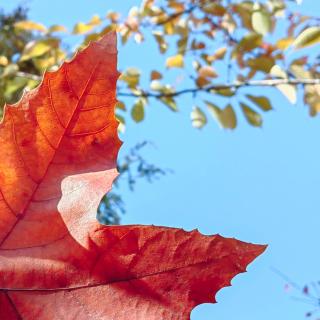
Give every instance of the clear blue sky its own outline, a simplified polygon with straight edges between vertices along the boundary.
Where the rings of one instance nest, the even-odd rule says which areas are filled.
[[[175,114],[156,104],[148,107],[146,121],[138,125],[130,123],[124,136],[123,154],[137,142],[148,139],[158,147],[145,152],[148,159],[162,167],[174,169],[174,173],[151,185],[142,181],[133,194],[124,187],[122,191],[128,210],[122,221],[126,224],[137,223],[181,227],[187,230],[197,228],[205,234],[219,233],[228,237],[235,237],[245,241],[270,244],[267,252],[249,267],[248,273],[240,275],[233,280],[232,287],[221,290],[217,297],[219,304],[201,305],[192,312],[191,320],[272,320],[281,319],[300,320],[311,307],[306,304],[292,300],[291,296],[300,296],[293,291],[289,294],[284,291],[284,281],[270,270],[272,266],[278,268],[297,282],[303,284],[320,278],[319,238],[320,212],[319,194],[320,174],[319,166],[320,150],[318,142],[320,129],[320,118],[309,118],[307,109],[300,99],[297,106],[292,106],[279,94],[270,91],[270,96],[275,102],[275,111],[265,116],[263,129],[254,129],[243,123],[235,132],[221,131],[213,121],[202,131],[192,130],[189,119],[189,113],[195,101],[190,96],[181,100],[181,113]],[[76,21],[88,21],[93,14],[105,15],[108,10],[114,9],[125,13],[132,5],[138,5],[140,1],[74,0],[29,0],[30,18],[48,25],[59,23],[72,27]],[[157,57],[151,54],[147,46],[125,48],[119,46],[119,69],[135,65],[148,69],[153,66],[157,67]],[[307,13],[320,12],[320,1],[304,0],[300,9]],[[13,0],[2,3],[1,7],[12,8],[20,1]]]

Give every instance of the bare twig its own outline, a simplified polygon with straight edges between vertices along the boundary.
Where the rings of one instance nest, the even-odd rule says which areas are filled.
[[[16,76],[32,80],[37,81],[41,81],[42,77],[37,75],[24,72],[19,71],[19,72],[16,73]]]
[[[298,79],[274,79],[258,80],[254,80],[243,82],[236,82],[228,84],[215,84],[208,86],[204,87],[200,87],[188,88],[178,91],[171,92],[165,93],[158,93],[143,91],[135,93],[133,92],[118,92],[118,96],[137,97],[151,97],[155,98],[176,97],[185,94],[194,94],[204,92],[212,92],[227,89],[232,89],[236,90],[245,87],[275,87],[281,85],[295,85],[293,86],[302,85],[320,85],[320,79],[308,79],[300,78]]]

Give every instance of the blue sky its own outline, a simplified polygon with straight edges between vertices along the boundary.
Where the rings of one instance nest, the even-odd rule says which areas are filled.
[[[296,106],[290,105],[283,96],[271,90],[267,92],[274,102],[275,110],[265,115],[263,129],[255,129],[242,122],[235,132],[221,131],[212,120],[204,130],[198,131],[191,127],[189,117],[191,107],[198,102],[189,96],[180,100],[181,112],[175,114],[157,104],[148,106],[146,121],[138,125],[130,122],[123,137],[124,143],[121,153],[123,154],[136,143],[146,139],[152,141],[157,148],[150,148],[144,153],[149,160],[164,168],[171,168],[174,172],[151,185],[142,181],[133,194],[124,187],[121,191],[127,206],[127,212],[122,221],[126,224],[150,224],[181,227],[187,230],[197,228],[204,234],[219,233],[228,237],[235,237],[244,241],[269,244],[268,250],[249,267],[248,273],[237,276],[232,282],[232,287],[221,290],[217,296],[218,304],[198,306],[192,313],[191,320],[235,319],[239,320],[302,319],[312,306],[292,300],[292,296],[300,296],[294,291],[288,294],[284,290],[284,281],[270,269],[275,267],[299,283],[303,284],[320,278],[319,263],[319,192],[320,174],[319,165],[320,149],[317,143],[320,129],[320,118],[309,118],[307,109],[300,99]],[[108,10],[118,10],[125,13],[132,5],[138,5],[139,1],[78,0],[74,1],[57,0],[53,1],[29,0],[30,18],[48,25],[59,23],[72,27],[75,22],[89,20],[93,14],[105,15]],[[119,46],[119,69],[135,65],[148,69],[160,61],[155,55],[150,58],[150,52],[147,46],[123,48]],[[320,1],[304,0],[301,9],[310,14],[320,11]],[[0,6],[8,9],[12,8],[21,1],[10,0]],[[256,89],[258,95],[261,89]]]

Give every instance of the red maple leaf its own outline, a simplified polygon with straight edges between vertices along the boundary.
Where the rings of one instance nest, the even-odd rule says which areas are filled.
[[[192,308],[201,303],[214,301],[214,295],[221,288],[230,284],[232,277],[245,270],[246,266],[266,248],[217,236],[203,236],[198,231],[188,232],[171,228],[148,226],[103,226],[96,221],[97,208],[102,197],[111,187],[112,182],[117,175],[116,166],[117,154],[121,143],[117,135],[117,123],[114,113],[116,98],[117,64],[116,35],[111,33],[83,50],[70,62],[64,63],[58,71],[46,73],[40,87],[25,94],[16,106],[7,106],[0,130],[0,319],[56,320],[99,320],[103,319],[114,320],[177,320],[188,319]]]

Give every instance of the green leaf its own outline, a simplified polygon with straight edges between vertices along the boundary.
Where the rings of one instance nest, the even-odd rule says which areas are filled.
[[[310,46],[316,44],[320,42],[320,27],[310,27],[302,31],[294,41],[292,45],[293,45],[294,48],[298,49]]]
[[[242,109],[244,115],[249,124],[256,127],[261,127],[262,125],[262,119],[261,115],[244,103],[240,102],[240,105]]]
[[[267,111],[272,110],[272,106],[268,98],[264,96],[255,96],[248,94],[247,93],[246,97],[261,109],[264,111]]]
[[[133,120],[138,123],[144,120],[145,113],[144,112],[145,103],[143,99],[142,100],[141,98],[137,100],[133,106],[132,110],[131,111],[131,115]]]
[[[192,111],[190,117],[191,115],[192,126],[198,129],[200,129],[204,127],[207,123],[207,118],[204,112],[198,107],[194,107],[194,108]]]
[[[218,123],[221,128],[228,129],[232,129],[236,128],[237,124],[237,120],[236,115],[231,105],[229,103],[226,108],[222,109],[221,109],[212,103],[208,101],[205,101],[209,111],[213,117]]]
[[[52,38],[53,39],[48,39],[37,41],[33,41],[28,43],[24,49],[21,57],[20,60],[21,61],[29,60],[30,59],[41,56],[46,53],[50,51],[51,49],[56,48],[59,44],[59,40]]]

